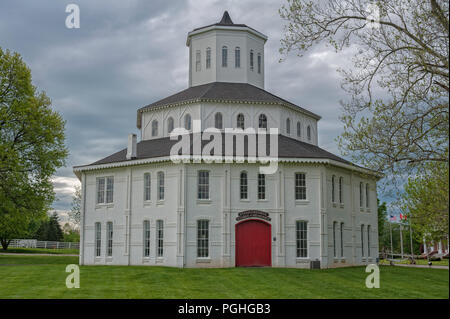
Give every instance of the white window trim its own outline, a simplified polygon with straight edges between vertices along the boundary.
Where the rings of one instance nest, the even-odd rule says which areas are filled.
[[[304,219],[297,219],[296,218],[294,227],[295,233],[295,252],[296,260],[309,260],[310,258],[310,223],[308,220]],[[302,222],[306,222],[306,229],[307,233],[306,240],[307,243],[306,248],[306,257],[298,257],[297,254],[297,223],[298,221]]]

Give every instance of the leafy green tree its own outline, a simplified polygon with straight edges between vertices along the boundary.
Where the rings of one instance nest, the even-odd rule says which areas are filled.
[[[416,176],[409,179],[402,197],[403,208],[407,213],[415,233],[421,240],[424,236],[428,240],[439,240],[448,234],[449,228],[449,166],[446,164],[433,163],[428,165],[426,169]]]
[[[67,152],[64,142],[65,138],[64,131],[65,123],[60,115],[52,110],[50,100],[44,92],[40,92],[32,85],[31,72],[18,53],[12,53],[8,50],[4,51],[0,48],[0,220],[5,225],[15,220],[22,226],[29,219],[25,215],[33,216],[37,215],[42,216],[49,208],[54,199],[53,187],[51,177],[59,167],[64,165]],[[7,239],[17,236],[17,232],[5,232]],[[9,229],[19,228],[15,226]]]
[[[449,83],[449,2],[442,0],[385,0],[381,1],[363,0],[333,0],[323,1],[301,0],[289,0],[280,10],[280,14],[287,22],[280,50],[284,55],[293,50],[301,56],[312,47],[320,43],[330,44],[338,51],[351,47],[356,52],[352,61],[352,66],[339,70],[343,77],[342,87],[349,95],[350,99],[342,102],[343,112],[341,119],[344,125],[344,132],[338,140],[342,152],[365,166],[385,173],[390,177],[396,177],[420,169],[429,162],[448,162],[449,128],[449,109],[448,105]],[[394,182],[397,178],[389,179]]]
[[[65,223],[62,229],[63,231],[63,241],[66,242],[79,242],[80,240],[80,234],[78,229],[76,229],[69,224],[70,223]]]
[[[15,214],[5,213],[0,216],[0,242],[4,250],[8,250],[7,249],[12,239],[28,238],[28,237],[32,236],[35,225],[45,216],[45,212],[44,214],[38,212],[34,214]]]
[[[80,225],[81,215],[81,187],[77,185],[76,187],[75,185],[75,193],[72,200],[71,206],[71,210],[69,213],[69,217],[72,222],[77,225]]]

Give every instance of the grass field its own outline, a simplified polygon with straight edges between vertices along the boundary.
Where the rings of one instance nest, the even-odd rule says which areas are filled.
[[[183,269],[163,267],[129,266],[80,266],[80,289],[68,289],[65,285],[66,276],[65,267],[69,264],[78,262],[78,257],[48,256],[0,255],[0,298],[193,298],[366,298],[449,298],[449,270],[443,270],[382,266],[380,272],[380,289],[369,289],[365,287],[365,267],[357,267],[322,270],[310,270],[278,268],[240,268],[218,269]]]
[[[447,259],[443,259],[445,260],[436,261],[432,261],[432,265],[435,266],[449,266],[449,260]],[[415,260],[417,265],[428,265],[428,261],[425,259],[417,259]],[[407,259],[403,260],[395,261],[395,263],[404,264],[410,264],[410,263]],[[380,264],[389,264],[389,261],[385,260],[380,260]]]
[[[35,254],[79,254],[79,250],[77,249],[55,249],[35,248],[10,248],[6,250],[0,249],[0,253],[16,253]]]

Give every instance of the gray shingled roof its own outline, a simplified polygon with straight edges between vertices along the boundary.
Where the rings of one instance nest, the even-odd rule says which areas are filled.
[[[212,24],[205,26],[196,28],[191,32],[196,31],[205,28],[213,26],[223,26],[242,27],[246,27],[251,29],[253,29],[244,24],[237,24],[233,23],[229,14],[226,10],[223,15],[221,20],[217,23]]]
[[[351,164],[350,162],[320,148],[320,147],[293,139],[279,134],[278,139],[279,158],[307,158],[330,159],[347,164]],[[164,138],[145,140],[137,143],[137,160],[142,159],[162,157],[166,157],[170,156],[170,149],[178,140],[172,140],[168,137]],[[127,161],[126,156],[127,149],[122,150],[86,166],[93,165],[115,163]],[[223,148],[224,151],[225,139],[223,136],[222,140]],[[202,141],[202,146],[210,142],[208,141]],[[270,143],[267,143],[268,150]],[[192,153],[192,144],[191,146],[191,155]]]
[[[296,108],[305,113],[319,120],[320,116],[312,112],[298,106],[271,93],[262,89],[247,83],[214,82],[206,84],[195,86],[189,88],[170,96],[138,109],[137,114],[137,127],[141,128],[141,113],[154,108],[180,103],[191,102],[225,101],[238,102],[245,102],[279,104],[290,106]]]

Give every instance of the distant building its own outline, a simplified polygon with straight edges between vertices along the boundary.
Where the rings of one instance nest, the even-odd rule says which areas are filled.
[[[187,89],[141,108],[137,112],[137,126],[140,130],[140,143],[135,136],[129,136],[129,147],[88,165],[73,167],[82,184],[82,212],[80,265],[108,264],[115,265],[160,265],[180,267],[211,267],[264,266],[309,268],[312,260],[322,268],[373,263],[378,256],[377,203],[376,183],[379,178],[373,171],[355,165],[318,147],[317,123],[320,116],[264,90],[264,46],[267,39],[265,35],[246,25],[233,23],[226,11],[221,21],[189,32],[186,43],[189,49],[189,85]],[[201,132],[211,127],[226,135],[224,128],[266,130],[278,127],[278,170],[272,174],[262,174],[260,170],[261,163],[252,163],[247,156],[243,163],[235,160],[231,163],[173,163],[169,152],[177,141],[169,139],[169,133],[180,126],[190,134],[194,133],[194,120],[201,120]]]

